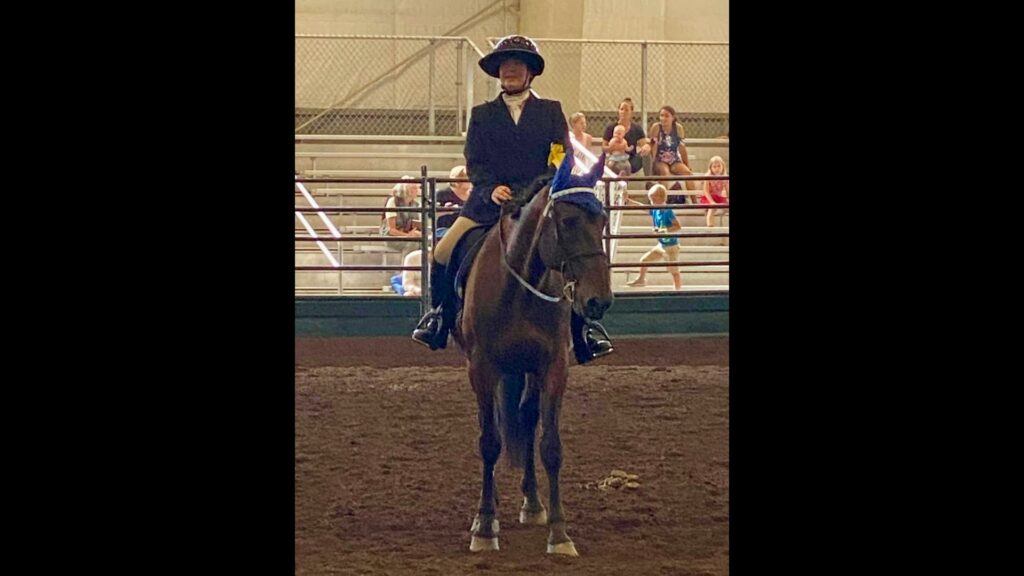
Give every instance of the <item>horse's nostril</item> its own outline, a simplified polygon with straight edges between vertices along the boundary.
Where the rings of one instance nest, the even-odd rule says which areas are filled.
[[[599,320],[610,305],[610,303],[606,300],[594,297],[587,300],[585,310],[588,317]]]

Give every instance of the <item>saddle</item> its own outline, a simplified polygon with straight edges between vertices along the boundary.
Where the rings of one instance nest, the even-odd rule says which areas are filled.
[[[457,305],[461,309],[464,296],[464,291],[469,272],[475,259],[487,236],[493,227],[486,227],[480,226],[466,232],[453,249],[447,272],[449,276],[450,286],[454,287]]]

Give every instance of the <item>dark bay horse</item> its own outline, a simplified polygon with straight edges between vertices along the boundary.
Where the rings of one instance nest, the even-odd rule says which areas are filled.
[[[470,551],[498,550],[497,498],[493,476],[495,464],[504,445],[511,466],[524,469],[521,487],[524,499],[519,518],[520,523],[548,525],[547,552],[575,556],[579,555],[566,530],[559,489],[559,473],[562,461],[559,428],[560,405],[566,384],[570,350],[570,307],[586,318],[600,319],[612,302],[608,260],[601,241],[606,217],[592,189],[604,167],[603,156],[590,173],[580,176],[570,175],[574,161],[570,150],[549,186],[537,181],[527,195],[543,185],[515,215],[506,214],[489,232],[467,277],[464,308],[452,334],[467,356],[469,377],[478,402],[480,430],[479,445],[483,462],[482,487],[477,515],[473,523]],[[546,510],[538,497],[534,461],[535,429],[539,420],[543,424],[539,453],[549,481],[549,506]]]

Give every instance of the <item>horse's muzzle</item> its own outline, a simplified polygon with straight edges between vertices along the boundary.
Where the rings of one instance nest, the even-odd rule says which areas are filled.
[[[592,297],[586,301],[583,311],[583,316],[588,319],[596,320],[600,320],[607,309],[611,306],[612,302],[610,298],[604,298]]]

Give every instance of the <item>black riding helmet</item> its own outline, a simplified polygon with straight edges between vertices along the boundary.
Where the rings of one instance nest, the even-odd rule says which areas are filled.
[[[490,77],[499,78],[499,69],[502,62],[506,59],[513,56],[524,61],[533,76],[540,76],[543,72],[545,63],[539,52],[537,46],[530,38],[519,35],[510,35],[500,40],[495,46],[490,53],[479,60],[479,65]]]

